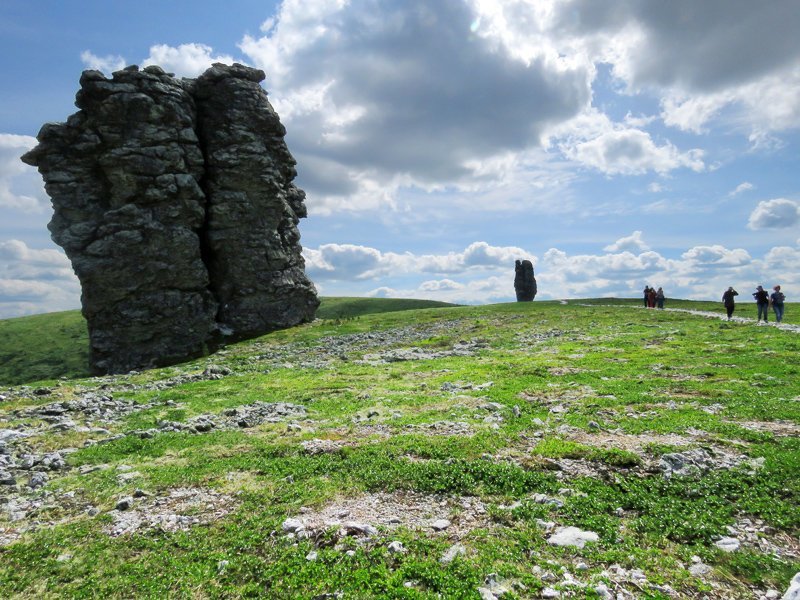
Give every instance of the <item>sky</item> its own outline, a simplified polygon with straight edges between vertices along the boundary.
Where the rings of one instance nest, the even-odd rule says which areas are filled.
[[[423,298],[470,304],[513,301],[514,260],[533,261],[541,299],[639,296],[644,285],[663,287],[667,297],[717,300],[730,284],[747,300],[757,285],[781,284],[788,301],[800,299],[800,20],[796,0],[670,0],[436,0],[228,0],[116,1],[2,0],[0,12],[0,318],[79,308],[81,289],[63,252],[50,240],[47,224],[53,213],[37,170],[18,161],[46,121],[63,121],[75,111],[74,99],[82,69],[99,69],[107,76],[123,66],[157,64],[178,76],[195,77],[214,62],[242,63],[265,70],[264,88],[287,130],[286,142],[298,163],[297,185],[306,191],[309,217],[299,223],[307,270],[321,295]]]

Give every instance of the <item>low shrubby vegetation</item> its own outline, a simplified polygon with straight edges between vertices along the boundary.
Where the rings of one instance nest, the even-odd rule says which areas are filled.
[[[525,303],[472,307],[432,307],[404,301],[326,298],[316,322],[233,345],[209,357],[181,365],[117,376],[87,378],[84,369],[86,333],[76,312],[1,321],[0,416],[0,471],[15,481],[0,485],[0,597],[91,597],[461,598],[617,597],[752,598],[783,590],[800,567],[800,383],[796,358],[800,339],[789,318],[800,306],[788,305],[786,330],[678,312],[639,309],[638,303],[612,300]],[[721,312],[719,305],[668,300],[668,307]]]

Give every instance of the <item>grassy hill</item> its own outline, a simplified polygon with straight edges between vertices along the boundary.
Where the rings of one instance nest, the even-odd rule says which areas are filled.
[[[62,377],[85,377],[89,375],[88,362],[88,335],[85,321],[78,310],[73,310],[4,320],[0,320],[0,385],[16,385],[44,380],[52,380]],[[318,319],[352,319],[362,315],[424,308],[452,306],[442,302],[406,299],[381,299],[346,297],[323,297],[317,313]]]
[[[603,597],[607,590],[644,598],[754,598],[772,589],[783,592],[800,566],[800,382],[799,333],[675,312],[639,310],[605,300],[426,308],[377,312],[382,300],[326,299],[319,321],[230,346],[215,355],[181,365],[124,376],[83,379],[72,354],[85,341],[77,314],[64,313],[0,322],[1,355],[23,346],[31,369],[18,362],[12,375],[28,383],[62,369],[68,378],[33,387],[0,388],[0,483],[0,597],[388,598],[539,598],[548,588],[578,597]]]

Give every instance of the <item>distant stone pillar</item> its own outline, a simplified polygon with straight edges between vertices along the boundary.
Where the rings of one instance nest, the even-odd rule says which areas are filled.
[[[529,302],[534,300],[537,292],[537,286],[532,263],[528,260],[516,260],[515,265],[515,275],[514,284],[516,295],[517,302]]]

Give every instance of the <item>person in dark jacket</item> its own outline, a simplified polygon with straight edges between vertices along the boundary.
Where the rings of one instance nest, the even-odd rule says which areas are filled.
[[[773,288],[773,292],[770,296],[770,303],[775,313],[776,320],[779,324],[782,321],[784,312],[784,303],[785,297],[781,290],[781,285],[777,285]]]
[[[735,304],[734,297],[738,295],[738,292],[731,286],[724,293],[722,297],[722,301],[726,309],[727,315],[727,320],[730,321],[734,310]]]
[[[655,296],[656,300],[657,308],[664,309],[665,295],[662,287],[659,287],[657,291]]]
[[[756,302],[758,311],[758,320],[760,323],[763,313],[763,318],[765,322],[768,322],[768,316],[770,299],[767,290],[766,292],[760,284],[756,289],[756,292],[752,294]]]
[[[643,298],[644,306],[646,309],[649,305],[649,297],[650,287],[646,285],[643,291]]]

